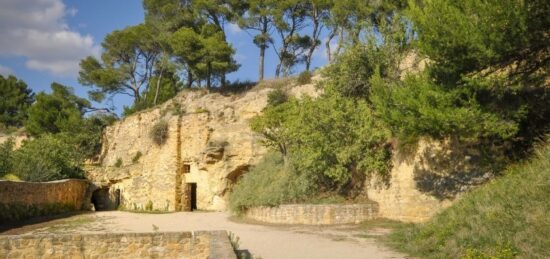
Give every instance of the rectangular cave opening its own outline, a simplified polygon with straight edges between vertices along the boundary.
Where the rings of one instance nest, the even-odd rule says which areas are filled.
[[[188,183],[190,192],[189,198],[190,196],[190,201],[191,205],[190,206],[192,211],[195,210],[197,210],[197,184],[195,183]]]

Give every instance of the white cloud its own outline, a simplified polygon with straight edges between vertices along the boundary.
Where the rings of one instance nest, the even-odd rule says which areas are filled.
[[[229,23],[228,25],[228,29],[230,33],[234,35],[238,34],[243,33],[243,31],[237,24]]]
[[[13,70],[8,67],[4,66],[0,64],[0,75],[5,76],[14,75]]]
[[[64,19],[66,15],[74,16],[78,11],[74,8],[67,8],[61,0],[1,0],[0,5],[0,36],[0,55],[11,56],[22,56],[27,58],[26,65],[29,69],[48,72],[55,75],[75,76],[78,71],[80,60],[86,56],[99,54],[100,48],[90,35],[83,35],[76,31],[71,30]]]

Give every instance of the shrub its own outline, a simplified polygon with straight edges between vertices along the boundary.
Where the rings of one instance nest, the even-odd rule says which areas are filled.
[[[138,162],[142,155],[141,151],[138,151],[134,156],[132,159],[132,161],[134,164]]]
[[[10,172],[12,167],[12,158],[13,148],[15,143],[13,138],[9,138],[8,140],[3,143],[0,144],[0,177]]]
[[[21,180],[17,175],[8,173],[9,174],[3,175],[5,176],[0,177],[0,180],[17,181],[21,181]]]
[[[195,112],[196,113],[209,113],[209,110],[205,108],[201,107],[200,107],[196,109]]]
[[[175,102],[171,105],[172,115],[177,116],[184,114],[185,114],[185,110],[182,107],[180,103]]]
[[[148,211],[153,211],[153,203],[150,199],[146,204],[145,206],[145,210]]]
[[[303,85],[311,83],[312,73],[309,71],[304,71],[300,73],[297,78],[297,82],[299,85]]]
[[[377,173],[383,175],[389,171],[391,153],[387,144],[390,137],[389,131],[373,115],[367,103],[359,100],[355,101],[338,96],[326,96],[314,100],[309,98],[301,100],[292,100],[277,106],[268,107],[262,114],[251,121],[251,128],[265,137],[264,144],[288,157],[288,161],[296,171],[318,184],[318,192],[338,192],[345,195],[355,196],[360,191],[367,175]]]
[[[160,120],[160,121],[156,123],[153,127],[150,132],[150,136],[153,141],[158,145],[161,145],[165,143],[168,137],[168,123],[164,120]]]
[[[229,197],[229,204],[230,208],[234,213],[239,214],[248,208],[258,206],[274,206],[289,202],[294,202],[303,199],[313,193],[314,185],[311,179],[301,176],[284,165],[283,158],[280,154],[274,153],[268,153],[264,158],[238,181]]]
[[[28,181],[47,181],[71,178],[83,178],[83,172],[80,167],[83,161],[83,157],[76,147],[53,135],[48,134],[34,140],[25,142],[24,145],[13,153],[13,172],[23,180]]]
[[[116,162],[115,162],[114,166],[118,168],[122,166],[123,164],[123,162],[121,158],[117,158]]]
[[[288,101],[289,98],[287,92],[281,89],[276,89],[268,93],[268,105],[271,106],[275,106],[283,103]]]

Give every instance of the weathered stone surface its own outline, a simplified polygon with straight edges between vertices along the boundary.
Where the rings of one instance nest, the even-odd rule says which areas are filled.
[[[196,183],[196,208],[206,210],[225,210],[227,194],[238,177],[250,166],[258,162],[266,151],[259,141],[259,136],[250,130],[249,123],[251,118],[261,113],[267,103],[267,95],[273,89],[257,89],[238,95],[224,95],[217,93],[207,94],[201,91],[185,92],[157,108],[141,112],[126,118],[107,128],[104,133],[100,166],[88,170],[87,177],[99,186],[109,187],[111,192],[120,190],[121,205],[128,209],[146,209],[148,204],[155,210],[172,211],[188,207],[183,204],[189,196],[184,194],[187,183]],[[149,135],[152,127],[160,120],[165,120],[168,124],[168,137],[165,143],[159,146],[152,141]],[[291,89],[290,94],[309,95],[317,95],[317,91],[311,84]],[[139,151],[142,155],[137,162],[132,161]],[[122,166],[114,167],[118,159],[122,160]]]
[[[405,152],[395,152],[393,158],[393,168],[388,179],[372,178],[367,185],[367,194],[369,199],[378,203],[380,207],[379,212],[380,217],[409,222],[422,222],[427,220],[442,209],[452,204],[463,192],[492,178],[493,173],[490,169],[479,162],[481,155],[476,148],[471,148],[449,140],[438,141],[434,140],[423,139],[418,143],[416,151],[411,154],[405,154]]]
[[[236,258],[226,231],[197,231],[193,232],[142,233],[121,233],[87,234],[45,235],[0,236],[0,254],[5,258],[124,258],[225,258],[229,259]]]
[[[248,209],[245,213],[245,217],[259,221],[268,223],[285,224],[323,225],[346,224],[357,224],[364,221],[373,219],[378,216],[378,203],[351,204],[299,204],[294,204],[282,205],[275,207],[258,207]]]

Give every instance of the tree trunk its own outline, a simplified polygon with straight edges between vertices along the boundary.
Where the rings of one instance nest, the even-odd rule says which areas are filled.
[[[276,70],[275,77],[278,78],[280,77],[281,67],[282,65],[280,61],[276,68]]]
[[[191,88],[192,86],[193,80],[193,76],[191,71],[189,69],[188,71],[188,79],[187,84],[188,88]]]
[[[209,62],[207,65],[207,75],[206,80],[207,80],[206,84],[206,88],[208,92],[210,92],[211,84],[211,65]]]
[[[265,52],[267,44],[267,42],[261,42],[260,51],[259,73],[259,81],[260,81],[264,80],[264,76],[265,58]],[[264,18],[263,20],[261,33],[263,40],[267,40],[264,38],[267,34],[268,26],[268,23],[267,18]]]
[[[157,80],[156,90],[154,100],[154,105],[158,104],[157,103],[159,92],[161,79],[162,79],[163,70],[163,66],[161,66],[160,72],[158,77]]]
[[[325,46],[326,46],[327,56],[329,63],[332,63],[332,53],[330,44],[332,40],[336,35],[336,34],[335,30],[334,30],[330,32],[328,39]]]
[[[260,49],[260,53],[259,70],[259,81],[263,81],[264,79],[264,69],[265,51],[265,46],[261,46]]]

